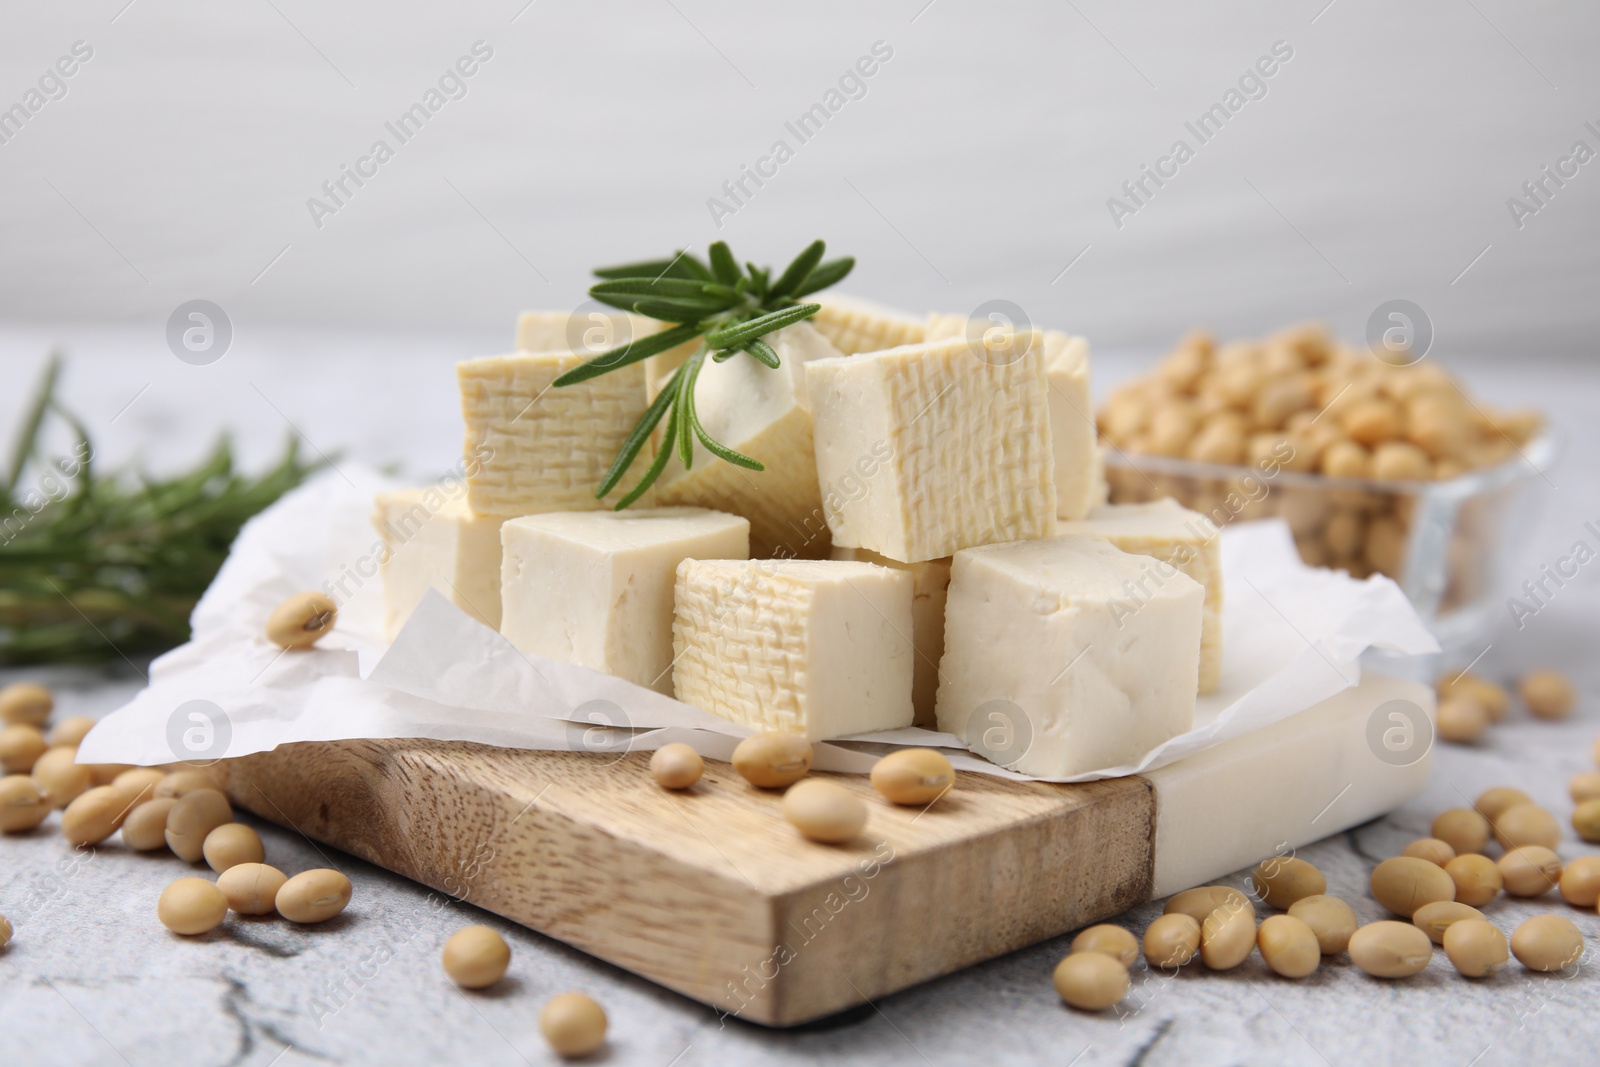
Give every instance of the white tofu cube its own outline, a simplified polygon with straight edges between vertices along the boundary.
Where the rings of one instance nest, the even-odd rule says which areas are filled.
[[[1204,589],[1176,570],[1153,576],[1150,558],[1126,554],[1107,542],[1071,537],[970,548],[954,555],[946,609],[945,646],[936,709],[939,729],[967,739],[978,752],[1015,770],[1039,776],[1060,777],[1131,763],[1155,746],[1191,728],[1195,706]]]
[[[907,572],[860,562],[792,560],[711,561],[686,559],[678,568],[674,629],[674,682],[677,698],[724,718],[760,730],[785,730],[818,740],[907,726],[913,722],[912,576]]]
[[[1199,693],[1208,694],[1217,690],[1221,672],[1223,587],[1219,530],[1207,516],[1186,508],[1169,498],[1149,503],[1120,505],[1103,505],[1092,510],[1086,519],[1060,524],[1061,536],[1085,536],[1109,542],[1125,552],[1150,557],[1181,571],[1205,587],[1205,596],[1199,672]]]
[[[593,510],[604,506],[593,495],[620,448],[647,407],[643,368],[636,364],[572,386],[554,387],[554,378],[583,361],[580,355],[566,352],[523,353],[469,360],[456,364],[464,418],[469,508],[476,513],[507,518],[546,512]],[[613,501],[626,493],[655,453],[648,443],[630,473],[606,500]],[[648,492],[638,503],[646,507],[654,501]]]
[[[1104,502],[1103,458],[1097,455],[1095,426],[1091,393],[1089,347],[1086,339],[1057,331],[1044,331],[1044,352],[1049,400],[1058,518],[1081,519],[1093,506]],[[930,314],[926,330],[929,341],[970,335],[973,325],[964,315]]]
[[[818,476],[828,488],[823,506],[835,545],[868,549],[903,563],[937,559],[974,545],[1051,536],[1056,528],[1056,504],[1047,383],[1038,336],[1004,334],[969,340],[959,338],[838,359],[816,360],[805,367],[814,417]],[[855,492],[834,491],[839,486],[854,486]]]
[[[623,511],[550,513],[508,520],[502,527],[501,632],[520,651],[586,666],[668,694],[672,693],[674,592],[678,563],[687,558],[746,559],[750,524],[740,517],[698,508],[662,508]]]
[[[834,547],[832,554],[834,559],[861,561],[906,571],[913,577],[913,601],[911,639],[916,655],[914,664],[912,693],[915,725],[935,729],[935,701],[939,678],[939,664],[943,654],[946,598],[952,560],[946,558],[915,563],[902,563],[865,549]]]
[[[761,462],[766,470],[756,472],[719,460],[695,440],[692,467],[686,471],[675,457],[671,460],[656,489],[661,504],[707,507],[744,516],[751,524],[751,554],[756,557],[811,558],[827,556],[829,541],[813,446],[812,419],[804,376],[804,365],[814,360],[839,357],[839,352],[805,321],[776,332],[764,338],[777,351],[781,366],[772,370],[743,353],[720,364],[707,360],[696,383],[696,412],[711,438]]]
[[[925,324],[914,318],[868,302],[827,292],[814,298],[822,307],[809,321],[843,354],[851,355],[929,341]]]
[[[500,518],[475,515],[467,508],[458,486],[454,495],[442,486],[378,494],[372,521],[385,542],[387,553],[381,565],[385,607],[384,630],[386,639],[392,641],[428,590],[432,588],[470,615],[492,628],[500,626]]]

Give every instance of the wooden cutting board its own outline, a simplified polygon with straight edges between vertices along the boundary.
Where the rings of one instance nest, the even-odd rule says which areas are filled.
[[[663,791],[647,775],[648,753],[621,756],[511,750],[457,742],[378,740],[293,744],[219,764],[235,802],[260,816],[535,929],[745,1020],[781,1027],[806,1022],[1111,916],[1163,892],[1239,867],[1287,843],[1301,844],[1371,817],[1422,788],[1427,767],[1380,765],[1384,775],[1332,817],[1306,815],[1326,803],[1317,793],[1361,772],[1365,715],[1385,693],[1358,691],[1273,728],[1150,775],[1074,785],[1019,783],[961,772],[956,789],[926,811],[886,804],[859,775],[829,775],[868,803],[872,815],[863,836],[848,846],[819,845],[800,838],[781,817],[779,792],[753,789],[724,764],[709,761],[702,782],[683,794]],[[1225,786],[1270,763],[1305,788],[1305,813],[1288,797],[1243,823],[1260,843],[1195,841],[1192,824],[1237,827],[1252,794],[1230,795]],[[1183,840],[1161,845],[1160,806],[1169,805]],[[1204,873],[1195,863],[1230,864]]]

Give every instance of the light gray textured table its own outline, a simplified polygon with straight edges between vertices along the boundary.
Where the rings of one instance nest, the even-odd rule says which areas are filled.
[[[1486,983],[1460,980],[1440,955],[1427,972],[1403,984],[1373,981],[1339,960],[1302,983],[1275,979],[1258,958],[1226,975],[1191,967],[1175,980],[1142,982],[1125,1018],[1084,1016],[1062,1008],[1048,980],[1066,937],[996,960],[796,1032],[773,1032],[739,1022],[721,1026],[712,1010],[463,904],[442,905],[426,889],[272,826],[261,825],[270,860],[292,870],[330,864],[350,874],[356,893],[347,915],[321,929],[297,930],[273,920],[237,920],[198,940],[169,935],[154,919],[158,891],[185,869],[173,858],[130,855],[114,844],[76,858],[52,820],[36,834],[0,841],[0,906],[18,932],[0,958],[0,1063],[178,1065],[462,1062],[485,1065],[551,1062],[535,1023],[543,999],[571,988],[591,992],[613,1020],[607,1063],[646,1065],[840,1063],[1276,1064],[1583,1063],[1600,1044],[1594,946],[1574,978],[1530,976],[1515,965]],[[374,461],[397,458],[420,476],[440,468],[459,441],[448,363],[476,339],[266,336],[196,377],[148,333],[105,333],[64,327],[51,332],[75,354],[68,389],[112,460],[137,453],[167,463],[187,453],[209,425],[235,425],[251,455],[264,456],[290,419],[317,448]],[[1442,747],[1427,794],[1388,818],[1302,850],[1367,922],[1383,916],[1364,888],[1371,867],[1426,831],[1433,815],[1494,784],[1516,784],[1565,817],[1567,778],[1590,765],[1589,744],[1600,728],[1600,667],[1592,653],[1600,600],[1588,568],[1521,632],[1503,625],[1479,667],[1502,678],[1541,664],[1570,671],[1585,695],[1580,712],[1564,724],[1537,723],[1518,713],[1480,748]],[[1600,373],[1569,366],[1553,372],[1510,363],[1462,367],[1477,392],[1503,403],[1541,403],[1569,433],[1567,457],[1540,487],[1541,524],[1519,551],[1511,572],[1529,576],[1587,534],[1582,522],[1600,517],[1599,481],[1588,464],[1600,445],[1592,414],[1600,400]],[[504,930],[514,948],[511,977],[489,993],[462,995],[443,978],[437,954],[453,929],[480,921]],[[119,673],[52,671],[63,714],[104,714],[134,691],[140,680],[126,667]],[[1537,904],[1497,902],[1490,916],[1507,928],[1547,908],[1571,915],[1593,943],[1600,921],[1550,898]],[[0,331],[0,356],[21,369],[35,359],[45,332]],[[1099,353],[1095,367],[1100,390],[1138,366],[1138,360]],[[1150,905],[1123,917],[1138,930],[1159,910]],[[1594,850],[1570,840],[1561,850],[1568,858]]]

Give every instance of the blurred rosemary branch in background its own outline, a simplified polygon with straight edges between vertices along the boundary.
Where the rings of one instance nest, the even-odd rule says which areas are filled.
[[[242,525],[322,465],[302,462],[292,434],[281,459],[265,474],[253,478],[236,472],[230,439],[224,434],[206,459],[190,472],[166,479],[135,473],[97,473],[93,445],[84,426],[55,396],[61,360],[53,353],[24,418],[0,488],[0,666],[57,662],[95,663],[166,650],[188,639],[190,611],[217,572]],[[42,430],[51,414],[70,426],[78,440],[71,456],[42,457]]]

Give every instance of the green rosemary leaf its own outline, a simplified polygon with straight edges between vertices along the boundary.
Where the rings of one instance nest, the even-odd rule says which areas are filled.
[[[709,452],[722,460],[750,470],[760,472],[765,470],[765,466],[753,458],[738,452],[712,439],[699,422],[698,417],[694,416],[691,408],[694,433]]]
[[[588,380],[678,346],[700,336],[700,327],[691,324],[677,326],[633,340],[630,344],[608,350],[563,373],[554,380],[554,386],[565,386]]]
[[[714,281],[714,275],[705,263],[686,250],[680,250],[674,259],[672,270],[669,272],[672,276],[690,278],[701,281]]]
[[[60,369],[60,355],[53,351],[49,357],[43,376],[37,386],[26,416],[22,421],[5,482],[3,499],[9,500],[13,497],[24,468],[37,450],[38,438],[46,411],[51,406]]]
[[[695,301],[706,300],[708,283],[703,281],[668,277],[655,278],[633,278],[604,281],[590,287],[590,295],[596,297],[615,295],[648,296]]]
[[[822,263],[813,270],[806,280],[790,295],[795,298],[802,297],[836,284],[848,275],[855,265],[854,257],[844,257]]]
[[[769,280],[770,276],[768,271],[751,263],[747,263],[746,267],[750,277],[752,289],[758,300],[765,303],[769,290]]]
[[[672,454],[673,446],[678,430],[676,405],[671,405],[672,409],[662,436],[661,445],[654,460],[639,483],[616,503],[614,510],[622,511],[635,502],[658,480]]]
[[[780,359],[775,349],[764,341],[757,339],[747,343],[741,350],[751,355],[760,362],[772,369],[777,369],[780,365]]]
[[[792,261],[770,290],[769,296],[773,298],[787,297],[797,291],[805,282],[821,261],[825,250],[825,242],[819,238],[813,242]]]
[[[800,321],[820,310],[820,304],[801,304],[766,313],[748,321],[706,334],[706,344],[712,348],[741,347],[765,334]]]
[[[716,241],[709,246],[710,265],[717,280],[726,285],[734,285],[741,277],[741,271],[726,242]]]
[[[726,349],[715,351],[712,355],[713,362],[718,363],[722,363],[736,355],[742,350],[739,349]]]
[[[678,377],[682,371],[680,367],[637,422],[606,474],[595,494],[596,499],[602,499],[614,489],[650,437],[651,433],[672,405],[676,390]]]
[[[636,299],[630,310],[640,315],[665,321],[686,324],[699,322],[723,310],[723,305],[709,300],[696,302],[642,297]]]
[[[693,460],[693,439],[688,430],[690,420],[688,410],[693,401],[693,395],[700,368],[703,364],[704,349],[689,358],[680,370],[677,381],[675,414],[678,422],[678,453],[680,461],[686,470],[691,469]]]
[[[595,269],[593,273],[602,279],[651,278],[661,277],[674,267],[675,260],[670,259],[658,259]]]

